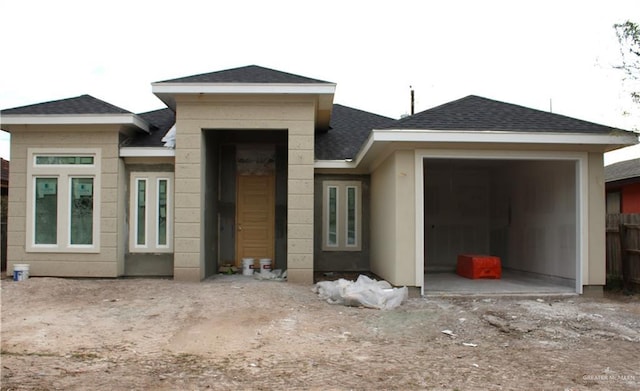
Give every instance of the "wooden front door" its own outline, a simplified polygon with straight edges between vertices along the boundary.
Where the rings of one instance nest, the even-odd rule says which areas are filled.
[[[236,266],[242,267],[242,258],[255,258],[255,266],[260,258],[269,258],[274,259],[275,235],[275,174],[270,175],[238,175],[237,180],[236,236]]]

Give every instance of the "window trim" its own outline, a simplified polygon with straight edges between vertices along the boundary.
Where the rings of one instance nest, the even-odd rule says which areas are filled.
[[[26,192],[27,202],[26,214],[25,247],[25,252],[72,253],[100,253],[101,215],[101,150],[97,148],[27,148],[28,159]],[[36,182],[38,178],[57,178],[57,209],[56,244],[35,244],[35,236]],[[93,179],[92,244],[71,244],[71,212],[72,182],[73,178],[89,178]],[[93,157],[93,164],[37,164],[37,156],[58,156]]]
[[[132,244],[135,249],[147,249],[148,237],[147,231],[149,226],[148,221],[149,217],[148,208],[149,178],[143,177],[137,177],[132,180],[133,185],[132,188],[132,201],[131,205],[132,221],[132,230],[133,238]],[[141,244],[139,235],[140,225],[140,183],[145,183],[144,194],[145,203],[144,208],[144,240]]]
[[[47,154],[39,153],[33,155],[33,165],[37,167],[49,167],[53,166],[58,167],[79,167],[77,166],[85,167],[90,166],[95,168],[95,156],[92,154],[59,154],[61,153]],[[66,157],[85,158],[91,158],[93,162],[89,163],[84,163],[80,162],[74,163],[39,163],[38,160],[39,157],[48,158],[62,158]]]
[[[129,253],[169,253],[173,252],[173,205],[172,188],[174,180],[174,174],[171,172],[160,172],[134,171],[130,174],[129,231]],[[160,231],[159,218],[159,206],[160,200],[159,185],[162,180],[167,180],[166,218],[166,245],[159,244],[159,235]],[[145,180],[145,243],[142,245],[138,244],[138,199],[139,195],[138,184],[141,180]]]
[[[171,221],[170,219],[171,215],[171,208],[170,210],[171,200],[170,194],[171,188],[171,180],[167,176],[164,176],[156,178],[156,205],[155,209],[156,215],[154,227],[155,233],[155,244],[156,248],[165,249],[171,249],[170,231]],[[165,237],[166,244],[159,244],[160,230],[160,190],[160,181],[166,181],[166,193],[165,208],[166,206],[165,215]]]
[[[345,247],[357,247],[359,244],[359,237],[360,229],[357,223],[361,220],[359,211],[360,207],[360,202],[361,198],[360,193],[360,187],[353,185],[346,185],[345,188]],[[353,188],[355,192],[354,194],[355,198],[354,202],[355,228],[354,226],[355,234],[354,240],[356,242],[352,244],[349,243],[349,190]]]
[[[323,242],[326,247],[331,248],[335,248],[339,247],[340,239],[339,232],[340,218],[339,220],[340,200],[340,191],[339,186],[331,185],[326,185],[326,195],[324,198],[327,200],[322,203],[326,206],[326,211],[325,218],[326,224],[323,224],[325,233],[325,239]],[[331,215],[332,209],[330,205],[330,195],[333,189],[335,192],[335,233],[331,229]],[[331,243],[332,234],[335,234],[335,239],[335,243]]]
[[[68,191],[69,196],[67,200],[68,204],[69,210],[66,216],[67,218],[67,234],[69,246],[75,248],[86,248],[90,249],[93,245],[95,237],[92,238],[92,244],[72,244],[72,222],[71,205],[73,198],[73,179],[92,179],[92,220],[92,230],[95,234],[95,219],[93,219],[93,214],[94,216],[96,208],[95,197],[95,177],[88,175],[69,175],[68,180]]]
[[[323,193],[322,200],[322,251],[361,251],[362,247],[362,182],[349,180],[331,180],[322,182]],[[329,224],[330,218],[329,193],[332,188],[336,188],[336,227],[337,243],[333,244],[329,243]],[[349,244],[349,239],[348,234],[349,230],[348,213],[348,189],[355,188],[355,244]]]

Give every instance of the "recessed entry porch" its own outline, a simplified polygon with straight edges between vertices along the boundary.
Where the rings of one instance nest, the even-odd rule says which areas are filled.
[[[486,158],[424,158],[421,163],[423,184],[423,220],[422,224],[423,246],[424,294],[550,294],[581,293],[580,266],[581,242],[579,238],[580,226],[579,159],[537,159],[505,158],[487,156]],[[486,254],[500,257],[503,272],[502,279],[468,279],[455,273],[458,254]]]
[[[204,205],[203,209],[205,272],[206,277],[216,274],[221,266],[230,264],[242,268],[242,258],[254,258],[257,266],[261,258],[271,258],[273,268],[287,268],[287,164],[288,158],[286,130],[208,130],[203,130],[204,188]]]

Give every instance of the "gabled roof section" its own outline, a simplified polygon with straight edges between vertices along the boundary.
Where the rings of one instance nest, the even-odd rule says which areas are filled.
[[[10,125],[64,125],[103,124],[121,125],[148,131],[149,129],[148,123],[129,111],[88,95],[80,96],[24,106],[0,111],[0,122],[4,128],[10,130]]]
[[[370,134],[371,129],[393,121],[393,119],[368,112],[344,106],[338,104],[334,104],[331,116],[330,127],[328,131],[316,134],[315,141],[315,160],[342,160],[355,158],[358,152]]]
[[[170,83],[243,83],[262,84],[275,83],[282,84],[282,83],[291,84],[330,83],[325,81],[310,78],[271,69],[255,65],[250,65],[242,67],[190,76],[173,79],[160,82],[153,84]]]
[[[493,131],[581,133],[592,133],[607,134],[618,129],[548,112],[533,109],[513,104],[498,101],[473,95],[453,101],[399,120],[392,124],[387,125],[384,129],[454,130]]]
[[[333,102],[336,85],[333,83],[279,71],[254,65],[232,69],[179,78],[152,83],[152,92],[169,107],[176,111],[176,96],[195,95],[259,95],[263,96],[288,95],[300,95],[311,96],[316,99],[316,129],[326,129],[329,125],[329,115]]]
[[[640,182],[640,158],[624,161],[609,165],[604,167],[605,177],[605,182],[611,182],[623,180],[628,179],[637,178]]]
[[[2,115],[62,115],[85,114],[132,114],[131,112],[96,98],[90,95],[84,95],[58,100],[2,110]]]

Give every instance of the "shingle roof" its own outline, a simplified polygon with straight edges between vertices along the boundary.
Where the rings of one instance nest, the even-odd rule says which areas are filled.
[[[604,167],[605,175],[605,181],[610,182],[627,179],[634,178],[636,177],[640,179],[640,158],[624,161],[609,165]]]
[[[58,100],[35,104],[3,110],[2,109],[1,115],[64,115],[87,114],[131,114],[131,112],[96,98],[89,95],[81,95],[81,96]]]
[[[355,158],[355,156],[366,140],[371,130],[389,122],[394,119],[337,104],[333,104],[330,126],[330,129],[325,132],[317,133],[315,137],[315,158],[319,160],[339,160]]]
[[[254,65],[247,66],[214,72],[184,77],[162,81],[157,83],[301,83],[305,84],[310,83],[328,83],[328,82],[279,71]]]
[[[533,109],[513,104],[493,100],[477,96],[471,95],[399,120],[385,127],[385,129],[415,129],[448,130],[506,131],[549,132],[578,133],[608,133],[618,129],[572,118],[561,115]]]
[[[331,160],[353,158],[367,138],[371,129],[392,119],[334,103],[332,112],[331,127],[329,131],[316,134],[315,151],[316,159]],[[158,110],[137,114],[152,126],[150,134],[144,134],[140,133],[127,140],[123,145],[129,147],[160,147],[164,145],[162,139],[166,133],[175,123],[175,113],[171,110],[167,108]]]
[[[162,139],[167,132],[175,123],[175,113],[169,108],[161,109],[138,114],[136,114],[151,125],[149,133],[138,133],[124,142],[121,146],[132,147],[160,147],[164,146]]]

